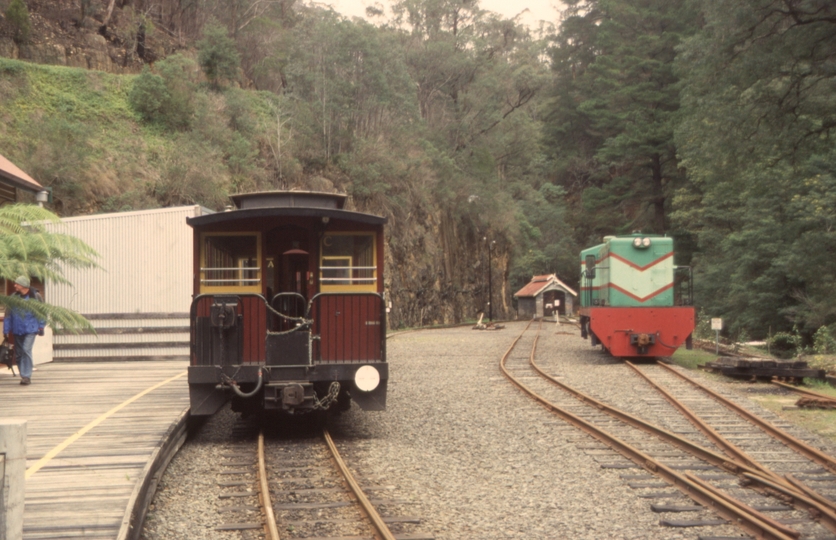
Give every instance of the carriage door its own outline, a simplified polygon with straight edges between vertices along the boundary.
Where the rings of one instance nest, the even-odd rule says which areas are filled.
[[[292,317],[301,317],[305,315],[308,297],[308,279],[310,275],[308,241],[308,231],[297,227],[288,226],[270,230],[266,236],[265,262],[266,274],[266,296],[272,307],[282,313]],[[287,330],[286,324],[277,317],[271,317],[271,328],[275,331]]]
[[[280,292],[294,292],[302,296],[307,300],[307,281],[309,270],[309,256],[308,252],[297,247],[282,253],[281,266],[281,281]]]

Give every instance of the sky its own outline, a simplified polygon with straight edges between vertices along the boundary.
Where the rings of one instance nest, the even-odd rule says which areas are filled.
[[[480,0],[480,5],[483,9],[497,13],[505,18],[513,18],[527,9],[529,11],[522,15],[521,21],[532,28],[537,28],[539,20],[546,20],[557,25],[559,13],[555,7],[561,5],[559,0]],[[380,3],[386,5],[388,10],[389,0],[319,0],[315,3],[322,5],[331,5],[335,11],[349,17],[365,17],[365,7]]]

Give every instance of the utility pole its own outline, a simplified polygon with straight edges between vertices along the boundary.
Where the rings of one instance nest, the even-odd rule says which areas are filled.
[[[489,243],[486,236],[482,239],[485,241],[488,253],[488,278],[489,292],[488,301],[489,321],[492,322],[492,257],[492,248],[496,242],[491,240]]]

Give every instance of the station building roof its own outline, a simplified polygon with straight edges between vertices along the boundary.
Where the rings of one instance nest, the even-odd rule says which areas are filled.
[[[42,185],[27,174],[2,155],[0,155],[0,181],[22,190],[34,193],[40,192],[44,189]]]
[[[576,297],[578,293],[558,279],[555,274],[546,275],[534,276],[528,284],[514,294],[516,298],[527,297],[535,297],[548,289],[560,289],[565,291]]]

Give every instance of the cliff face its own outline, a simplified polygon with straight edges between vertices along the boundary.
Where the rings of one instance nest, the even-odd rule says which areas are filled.
[[[140,21],[130,7],[121,8],[115,5],[108,19],[106,5],[97,5],[95,11],[85,14],[82,19],[81,7],[73,2],[58,2],[46,0],[28,2],[30,30],[29,39],[19,44],[13,39],[14,30],[10,22],[4,18],[0,19],[0,56],[42,64],[68,66],[114,73],[138,73],[144,65],[173,52],[179,48],[178,42],[159,30],[146,35]],[[8,7],[10,0],[0,0],[0,13],[4,13]]]
[[[387,282],[386,289],[391,296],[392,310],[389,315],[389,327],[445,325],[478,318],[479,313],[484,312],[487,321],[489,292],[493,299],[493,319],[508,318],[511,314],[507,284],[508,257],[503,250],[493,247],[490,254],[490,279],[488,273],[488,247],[483,238],[470,227],[457,221],[443,211],[434,210],[424,213],[418,212],[405,224],[390,221],[387,235],[388,241],[386,259]]]

